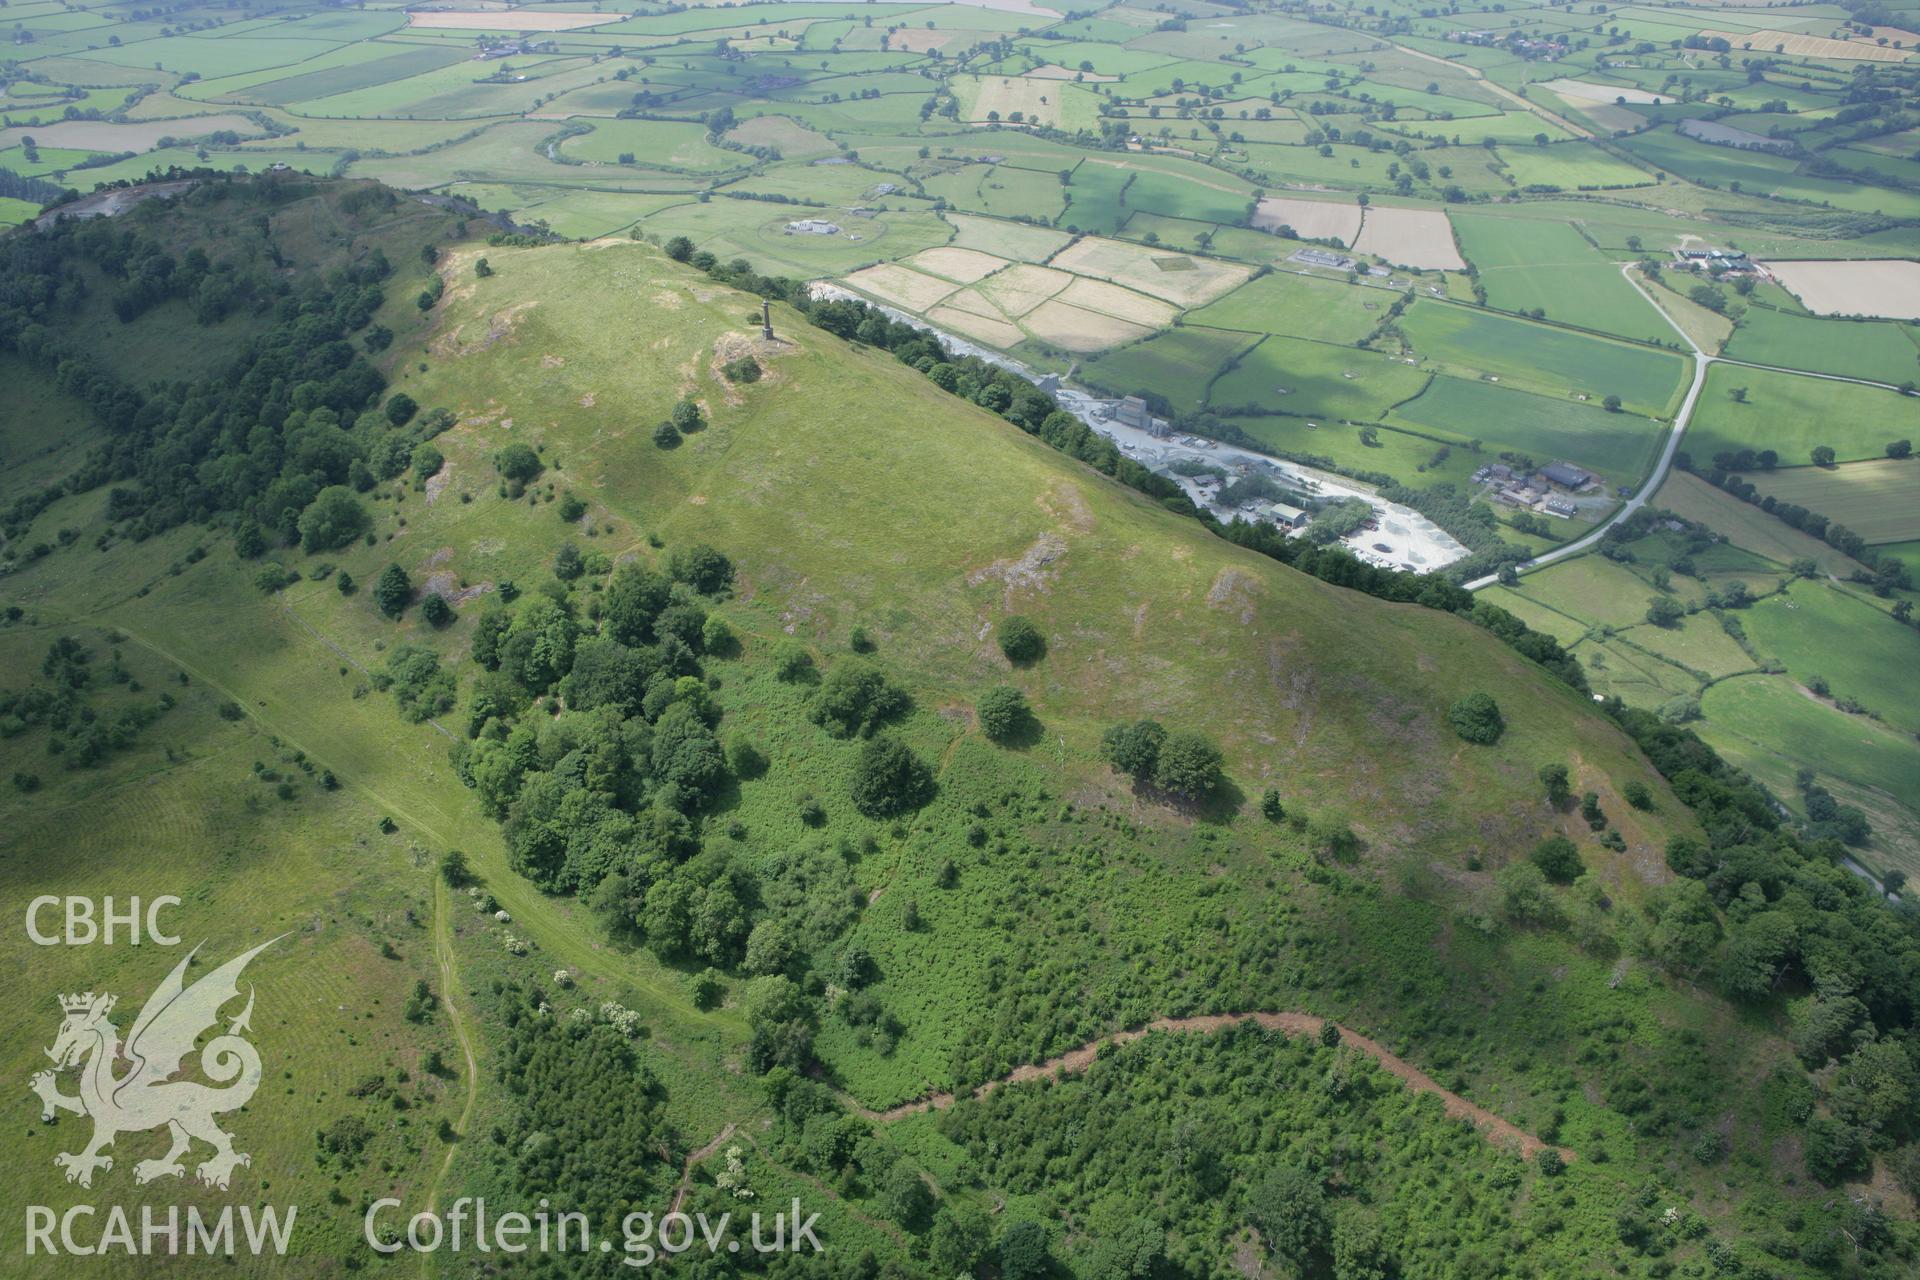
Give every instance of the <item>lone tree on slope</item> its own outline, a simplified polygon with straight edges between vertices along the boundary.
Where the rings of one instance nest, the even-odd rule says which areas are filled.
[[[377,606],[385,616],[397,619],[404,611],[412,597],[412,585],[406,572],[396,563],[391,563],[381,574],[377,581],[374,594]]]

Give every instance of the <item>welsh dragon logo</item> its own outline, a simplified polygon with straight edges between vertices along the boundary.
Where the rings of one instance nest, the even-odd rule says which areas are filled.
[[[252,1098],[262,1079],[261,1059],[242,1033],[249,1031],[254,1001],[250,987],[245,1007],[225,1030],[198,1049],[201,1073],[220,1087],[175,1077],[203,1033],[217,1024],[221,1008],[239,996],[239,978],[246,965],[277,938],[235,958],[187,987],[183,979],[198,947],[181,961],[147,1000],[124,1042],[110,1016],[118,997],[90,992],[59,997],[64,1019],[48,1055],[55,1067],[37,1072],[29,1083],[42,1102],[42,1120],[51,1120],[60,1109],[92,1118],[95,1126],[91,1141],[80,1152],[55,1154],[54,1161],[69,1181],[90,1188],[95,1170],[112,1170],[113,1158],[101,1153],[120,1135],[166,1126],[172,1143],[164,1157],[139,1161],[134,1168],[136,1184],[185,1175],[182,1160],[195,1138],[215,1148],[211,1157],[196,1167],[200,1182],[225,1190],[235,1167],[250,1164],[250,1155],[234,1151],[232,1138],[215,1123],[215,1117],[242,1107]],[[78,1097],[59,1092],[60,1073],[78,1067]]]

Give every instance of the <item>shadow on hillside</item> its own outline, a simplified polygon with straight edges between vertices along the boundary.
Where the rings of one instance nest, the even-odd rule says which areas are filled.
[[[1028,711],[1010,731],[998,737],[988,735],[988,739],[996,746],[1005,749],[1024,752],[1042,743],[1046,733],[1045,725],[1035,716]]]
[[[1223,774],[1219,783],[1210,795],[1202,799],[1194,800],[1154,786],[1149,782],[1135,780],[1129,790],[1135,798],[1149,804],[1171,809],[1192,820],[1214,826],[1223,826],[1231,823],[1247,803],[1246,793],[1230,778]]]

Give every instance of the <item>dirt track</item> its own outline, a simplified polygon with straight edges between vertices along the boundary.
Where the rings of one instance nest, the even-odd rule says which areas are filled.
[[[700,1148],[690,1153],[684,1161],[681,1175],[668,1214],[679,1213],[690,1189],[692,1176],[695,1167],[705,1160],[712,1157],[736,1131],[736,1124],[729,1121],[714,1138]]]
[[[1297,1012],[1257,1012],[1253,1013],[1158,1019],[1141,1028],[1117,1032],[1097,1039],[1046,1062],[1020,1066],[1007,1075],[983,1085],[972,1095],[980,1098],[1002,1084],[1019,1083],[1086,1071],[1104,1046],[1132,1042],[1151,1032],[1209,1034],[1248,1020],[1267,1030],[1302,1036],[1318,1036],[1327,1022],[1319,1016]],[[1501,1117],[1440,1086],[1435,1080],[1373,1040],[1338,1024],[1342,1043],[1371,1056],[1381,1067],[1414,1090],[1439,1097],[1448,1116],[1472,1122],[1491,1142],[1513,1147],[1528,1159],[1549,1146]],[[930,1110],[944,1110],[954,1104],[954,1094],[941,1092],[882,1111],[855,1107],[864,1118],[885,1123]],[[1562,1159],[1571,1163],[1576,1155],[1570,1148],[1557,1147]]]

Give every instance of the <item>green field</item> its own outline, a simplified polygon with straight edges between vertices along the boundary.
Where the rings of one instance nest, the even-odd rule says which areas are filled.
[[[1719,452],[1744,449],[1776,451],[1783,466],[1805,466],[1815,446],[1831,447],[1841,462],[1883,457],[1888,442],[1914,434],[1914,400],[1892,391],[1766,370],[1717,365],[1710,370],[1683,446],[1704,464]],[[1735,403],[1732,392],[1745,387],[1746,401]]]
[[[1555,460],[1573,461],[1620,485],[1634,485],[1649,471],[1666,434],[1661,426],[1635,414],[1608,412],[1594,404],[1540,396],[1486,382],[1439,376],[1416,398],[1394,408],[1387,422],[1432,430],[1457,440],[1481,440],[1489,452],[1515,451],[1544,463]]]
[[[1873,603],[1825,581],[1796,581],[1779,593],[1782,575],[1729,560],[1724,570],[1715,566],[1719,551],[1693,555],[1692,575],[1671,573],[1671,595],[1698,610],[1708,589],[1721,590],[1736,579],[1762,598],[1746,609],[1687,614],[1674,626],[1653,626],[1644,619],[1648,602],[1659,594],[1652,570],[1672,562],[1672,554],[1649,542],[1632,547],[1636,563],[1631,566],[1588,555],[1527,575],[1515,589],[1493,589],[1487,597],[1575,647],[1597,690],[1653,711],[1698,701],[1703,736],[1786,797],[1796,793],[1795,770],[1809,767],[1848,801],[1867,808],[1874,828],[1873,856],[1904,866],[1919,862],[1911,837],[1920,824],[1920,791],[1902,771],[1917,757],[1912,735],[1920,721],[1920,703],[1901,674],[1920,656],[1920,638]],[[1848,714],[1806,692],[1814,678],[1825,679],[1834,699],[1852,699],[1872,714]],[[1670,503],[1689,519],[1711,519],[1696,500]],[[1711,527],[1744,543],[1748,530],[1728,520]],[[1669,506],[1668,488],[1656,500]]]
[[[1853,322],[1817,319],[1759,306],[1748,306],[1722,352],[1730,358],[1757,363],[1809,370],[1894,384],[1920,380],[1920,331],[1913,326],[1887,322]]]
[[[1049,219],[1057,217],[1066,207],[1066,192],[1055,176],[1010,166],[968,166],[926,177],[921,184],[928,195],[946,200],[956,208],[1004,217],[1021,214],[1036,215]]]
[[[559,130],[551,122],[512,121],[489,125],[475,125],[468,135],[446,145],[428,148],[419,152],[364,158],[352,164],[355,176],[368,177],[393,185],[427,190],[485,174],[497,181],[532,181],[585,183],[591,178],[608,179],[581,166],[561,166],[542,153],[542,147]],[[646,185],[655,189],[692,188],[699,180],[664,174]]]
[[[536,184],[455,183],[446,188],[448,194],[472,199],[483,208],[508,213],[518,222],[529,223],[538,220],[547,223],[557,235],[579,238],[594,238],[625,230],[645,216],[686,201],[684,194],[664,193],[655,194],[583,189],[562,189]]]
[[[1103,165],[1087,165],[1075,170],[1063,210],[1052,219],[1055,225],[1070,231],[1092,234],[1114,234],[1122,228],[1131,212],[1126,206],[1124,195],[1132,175],[1118,167]]]
[[[202,944],[200,964],[221,963],[279,935],[246,973],[258,996],[254,1043],[271,1069],[252,1106],[229,1127],[252,1162],[234,1185],[272,1185],[275,1203],[300,1205],[292,1266],[313,1266],[359,1247],[359,1214],[326,1198],[336,1173],[313,1160],[314,1134],[352,1114],[375,1125],[366,1158],[384,1168],[379,1183],[401,1196],[422,1197],[450,1148],[432,1137],[436,1124],[460,1118],[469,1086],[465,1068],[439,1075],[422,1070],[429,1051],[463,1064],[457,1033],[446,1007],[419,1024],[403,1018],[404,994],[418,981],[450,996],[433,954],[433,883],[417,869],[415,834],[383,835],[376,829],[385,807],[365,792],[328,792],[301,748],[251,719],[233,723],[216,714],[230,694],[207,676],[205,644],[184,662],[144,628],[130,636],[103,619],[68,615],[86,597],[73,596],[0,636],[9,671],[35,670],[55,636],[74,636],[102,666],[101,689],[86,698],[103,715],[168,692],[177,701],[129,747],[95,768],[71,768],[49,753],[46,728],[11,735],[0,754],[8,773],[45,779],[31,795],[10,787],[3,809],[8,829],[0,869],[10,897],[23,902],[33,894],[179,896],[185,901],[159,920],[184,946],[42,947],[17,929],[8,941],[5,991],[19,1013],[8,1066],[23,1079],[46,1062],[60,1016],[53,994],[89,990],[117,994],[125,1028],[187,947]],[[34,1132],[29,1158],[10,1163],[3,1192],[15,1201],[64,1205],[87,1193],[63,1184],[52,1155],[84,1146],[88,1127],[77,1120]],[[125,1167],[166,1149],[160,1134],[126,1134],[113,1149]],[[412,1122],[405,1129],[380,1121],[391,1092]],[[104,679],[111,658],[131,679],[117,688]],[[81,821],[91,833],[83,848],[64,834]],[[383,1081],[379,1094],[354,1094],[369,1077]],[[177,1192],[203,1204],[206,1192]]]
[[[1368,289],[1313,277],[1276,272],[1255,279],[1188,315],[1190,323],[1254,333],[1272,333],[1336,344],[1353,344],[1366,337],[1383,319],[1395,296],[1386,290]]]
[[[1023,262],[1041,263],[1070,242],[1065,234],[1045,228],[1012,224],[950,212],[942,217],[954,230],[952,244],[958,247],[969,248]]]
[[[1452,219],[1464,256],[1477,268],[1491,306],[1519,313],[1541,312],[1553,320],[1639,340],[1668,340],[1671,334],[1661,317],[1623,276],[1618,265],[1604,256],[1567,223],[1456,214]]]
[[[1909,734],[1893,732],[1863,717],[1848,715],[1819,703],[1778,679],[1757,676],[1737,678],[1709,689],[1702,701],[1708,740],[1739,763],[1772,774],[1775,785],[1790,791],[1792,771],[1804,766],[1824,779],[1837,779],[1879,796],[1912,812],[1920,809],[1920,751]]]
[[[1255,335],[1186,325],[1141,342],[1101,353],[1082,364],[1081,375],[1086,384],[1116,395],[1126,395],[1144,389],[1166,396],[1180,411],[1193,412],[1206,403],[1208,390],[1226,364],[1261,340]]]
[[[15,146],[0,150],[0,168],[5,168],[23,177],[41,177],[56,176],[97,154],[90,151],[46,147],[36,149],[37,159],[28,159],[25,147]]]
[[[145,40],[90,52],[89,56],[108,63],[180,73],[193,73],[208,78],[294,65],[330,50],[327,41],[291,38],[219,38],[215,36],[184,35]]]
[[[647,217],[641,224],[645,231],[663,239],[684,233],[698,246],[724,259],[743,256],[762,269],[802,276],[844,273],[872,263],[904,257],[947,242],[953,234],[950,227],[933,213],[891,211],[864,218],[842,217],[843,235],[836,237],[785,233],[787,222],[806,215],[804,210],[781,211],[776,207],[759,201],[718,199],[708,203],[687,202],[673,205]]]
[[[1642,187],[1653,184],[1653,177],[1647,171],[1600,149],[1590,142],[1577,140],[1558,143],[1544,147],[1529,145],[1508,145],[1501,148],[1501,157],[1516,184],[1523,189],[1547,187],[1570,191]],[[1534,136],[1528,135],[1526,141],[1531,143]]]
[[[1920,702],[1905,674],[1920,657],[1920,634],[1888,617],[1884,610],[1825,583],[1797,583],[1787,594],[1761,602],[1747,613],[1747,629],[1761,651],[1786,663],[1788,674],[1805,685],[1814,675],[1828,679],[1837,697],[1850,697],[1870,708],[1888,724],[1920,735]]]
[[[1391,407],[1420,393],[1430,376],[1382,353],[1277,336],[1267,337],[1213,384],[1209,405],[1216,413],[1233,414],[1247,410],[1304,418],[1334,418],[1367,421],[1380,421]]]
[[[1577,648],[1596,692],[1609,697],[1618,697],[1632,706],[1658,707],[1698,693],[1699,679],[1682,666],[1655,653],[1627,637],[1598,637],[1583,643]]]
[[[1134,211],[1229,225],[1246,217],[1254,201],[1251,187],[1225,191],[1211,177],[1204,186],[1185,174],[1146,170],[1139,173],[1126,192],[1127,207]]]
[[[261,79],[259,73],[233,77],[200,89],[201,94],[219,90],[209,101],[240,102],[282,106],[375,86],[448,66],[464,60],[460,50],[428,46],[405,50],[389,44],[347,46],[333,55],[307,61],[326,65],[271,79]]]
[[[766,204],[782,200],[844,210],[851,216],[854,209],[910,207],[917,211],[928,208],[920,199],[877,191],[879,185],[896,176],[864,165],[845,163],[820,163],[803,168],[781,167],[765,172],[750,172],[737,179],[724,179],[712,190],[737,197],[758,197]]]
[[[1920,574],[1920,540],[1883,545],[1875,549],[1881,556],[1890,556],[1909,566],[1913,570]]]
[[[1687,616],[1679,625],[1672,627],[1640,626],[1622,639],[1628,643],[1698,677],[1720,679],[1757,669],[1758,664],[1727,631],[1720,619],[1708,612]]]
[[[618,121],[597,123],[590,132],[569,138],[560,146],[560,154],[601,165],[616,163],[623,153],[643,158],[647,167],[700,172],[716,172],[739,168],[744,160],[739,154],[715,147],[708,141],[705,129],[698,124],[656,121]]]
[[[1855,561],[1827,543],[1795,529],[1761,509],[1714,487],[1701,477],[1677,469],[1670,474],[1653,499],[1660,506],[1702,524],[1731,540],[1734,545],[1765,557],[1783,568],[1797,559],[1811,559],[1825,572],[1846,575],[1862,568]]]
[[[1865,186],[1840,180],[1800,175],[1795,159],[1762,152],[1709,145],[1683,137],[1663,126],[1622,140],[1621,144],[1640,158],[1691,181],[1699,182],[1730,190],[1863,213],[1879,213],[1902,218],[1920,217],[1920,195],[1885,187]]]
[[[1268,416],[1232,418],[1229,422],[1262,447],[1291,455],[1328,459],[1336,466],[1358,472],[1382,472],[1421,485],[1448,483],[1464,486],[1484,458],[1450,437],[1440,437],[1419,429],[1399,430],[1390,425],[1375,428],[1375,435],[1363,440],[1359,428],[1328,419],[1324,422],[1296,417]]]
[[[1656,592],[1649,581],[1628,567],[1597,557],[1581,556],[1526,577],[1515,592],[1543,607],[1555,610],[1590,626],[1603,626],[1621,629],[1633,627],[1643,622],[1648,599]]]
[[[0,197],[0,228],[14,226],[32,219],[40,213],[41,207],[38,203],[10,197]]]
[[[1461,378],[1495,377],[1506,384],[1552,397],[1585,394],[1595,401],[1617,394],[1627,409],[1659,417],[1671,412],[1683,382],[1684,362],[1677,355],[1547,327],[1424,298],[1410,307],[1400,323],[1418,354]]]

